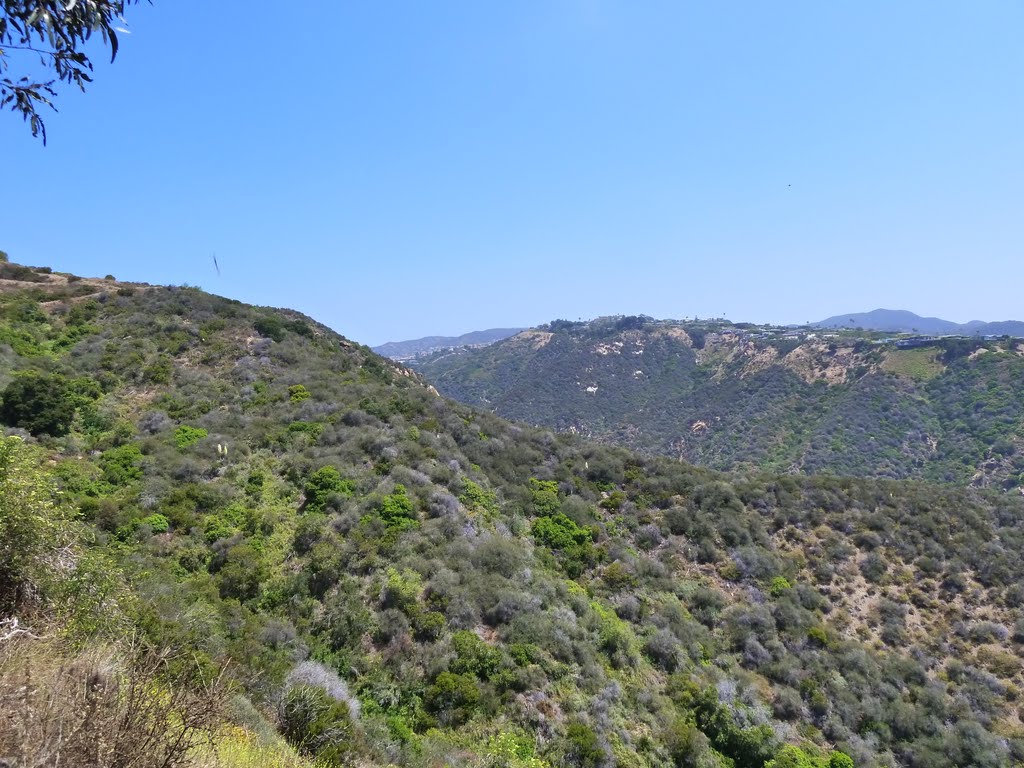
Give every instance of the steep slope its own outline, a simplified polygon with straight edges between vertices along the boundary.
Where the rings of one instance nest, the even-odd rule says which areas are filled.
[[[1024,500],[1017,495],[894,482],[722,474],[511,423],[438,396],[418,377],[294,312],[249,307],[193,289],[119,284],[36,273],[44,281],[0,284],[3,419],[46,454],[38,469],[54,477],[95,538],[90,550],[118,564],[134,598],[119,602],[135,633],[211,670],[227,666],[239,692],[231,717],[254,734],[279,729],[297,748],[330,764],[574,766],[1007,766],[1024,758],[1020,706]],[[556,338],[535,334],[519,341],[542,349]],[[77,622],[91,628],[94,617],[83,607]]]
[[[1024,346],[1020,342],[947,339],[891,341],[859,332],[837,333],[763,329],[745,326],[644,321],[623,327],[624,319],[554,326],[526,332],[486,348],[439,354],[418,363],[417,368],[447,396],[489,409],[501,416],[673,456],[718,469],[745,467],[780,471],[906,478],[1010,487],[1020,484],[1024,466]]]

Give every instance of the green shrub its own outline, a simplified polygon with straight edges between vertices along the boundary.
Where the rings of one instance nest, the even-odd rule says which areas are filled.
[[[288,387],[289,400],[293,403],[297,403],[302,402],[310,398],[311,394],[305,386],[301,384],[296,384]]]
[[[168,531],[170,526],[168,519],[163,514],[155,513],[141,520],[141,524],[149,527],[154,534],[160,534]]]
[[[602,579],[611,590],[616,591],[635,586],[637,582],[636,577],[621,561],[617,560],[606,566],[602,574]]]
[[[831,643],[827,629],[824,626],[811,626],[807,631],[807,636],[810,641],[818,647],[823,648],[828,647]]]
[[[394,491],[383,498],[378,508],[378,512],[381,518],[389,528],[402,530],[415,525],[418,519],[413,501],[407,494],[406,488],[400,484],[396,484]]]
[[[298,555],[303,555],[309,552],[323,536],[326,523],[326,517],[319,513],[306,513],[298,522],[293,540],[293,549]]]
[[[267,316],[257,320],[254,324],[254,329],[262,336],[271,338],[274,342],[282,342],[285,336],[285,329],[284,324],[281,319],[275,316]]]
[[[490,678],[497,672],[502,659],[501,651],[487,644],[473,632],[468,630],[463,630],[454,633],[451,640],[452,647],[456,654],[450,665],[451,672],[459,673],[472,674],[483,680]]]
[[[508,651],[513,661],[519,666],[525,666],[540,662],[543,657],[539,647],[531,643],[517,642],[508,646]]]
[[[335,467],[327,465],[313,472],[306,481],[305,494],[307,511],[322,511],[332,495],[351,496],[355,487],[352,481],[342,478],[341,474]]]
[[[421,578],[415,571],[409,571],[399,572],[395,567],[389,567],[386,572],[386,578],[384,586],[381,592],[381,604],[386,608],[396,608],[407,614],[415,613],[422,587]]]
[[[124,486],[141,479],[143,475],[141,466],[142,454],[138,446],[134,443],[109,449],[102,453],[99,461],[104,480],[114,486]]]
[[[166,356],[161,356],[143,370],[143,380],[149,383],[162,385],[170,383],[174,369],[172,360]]]
[[[412,618],[412,624],[415,636],[418,640],[425,641],[432,641],[437,639],[443,634],[446,624],[446,620],[443,613],[436,611],[422,611],[415,613]]]
[[[678,718],[666,731],[663,738],[675,766],[697,766],[711,768],[723,768],[727,764],[713,749],[707,736],[692,724]]]
[[[771,760],[765,764],[765,768],[826,768],[822,764],[822,762],[811,757],[798,747],[791,745],[787,745]]]
[[[550,517],[543,517],[535,520],[532,526],[532,533],[536,541],[552,549],[568,551],[579,545],[585,544],[591,541],[592,537],[591,531],[581,527],[563,514],[559,513]]]
[[[267,576],[267,567],[260,553],[250,543],[240,543],[228,549],[225,556],[226,561],[220,565],[217,575],[218,588],[222,597],[233,598],[243,601],[255,598],[259,593],[263,582]]]
[[[536,518],[530,530],[536,542],[558,552],[562,564],[569,576],[574,578],[580,575],[587,566],[593,563],[595,556],[592,544],[593,532],[589,529],[580,527],[564,514],[560,512],[552,516]]]
[[[776,576],[771,579],[768,588],[769,594],[774,597],[778,597],[780,596],[792,588],[791,584],[784,576]]]
[[[61,436],[67,434],[71,427],[76,411],[76,401],[63,376],[33,372],[16,376],[2,392],[3,403],[0,407],[0,416],[6,424],[25,429],[34,435],[47,434],[53,436]]]
[[[440,723],[445,726],[458,726],[469,720],[473,715],[480,696],[480,691],[474,678],[467,674],[455,674],[447,671],[439,674],[432,685],[427,688],[424,699],[428,711],[434,713]]]
[[[458,499],[468,510],[486,515],[495,515],[498,511],[497,496],[492,492],[487,490],[467,478],[463,478],[463,490]]]
[[[599,503],[599,506],[604,509],[611,511],[616,511],[624,504],[627,499],[626,494],[619,490],[614,490],[609,494],[607,498],[603,498]]]
[[[38,274],[31,268],[26,266],[0,261],[0,278],[28,282],[45,282],[46,278],[42,275]]]
[[[198,427],[194,427],[187,425],[179,425],[174,432],[174,439],[177,449],[182,450],[194,444],[208,436],[208,430]]]
[[[287,692],[280,708],[281,730],[286,739],[303,753],[315,759],[320,766],[340,766],[346,764],[346,757],[353,746],[353,727],[348,705],[344,702],[336,701],[322,688],[309,685],[296,685]]]
[[[567,729],[565,739],[565,764],[582,768],[599,768],[606,764],[606,754],[595,731],[591,728],[581,723],[571,723]]]
[[[315,334],[309,324],[299,319],[294,319],[285,324],[286,329],[291,331],[296,334],[307,338],[313,338]]]
[[[835,751],[826,756],[815,756],[794,745],[785,745],[774,758],[765,764],[765,768],[854,768],[853,759],[843,752]]]
[[[220,540],[229,538],[237,532],[237,527],[233,524],[218,515],[210,515],[206,520],[204,524],[203,531],[205,540],[209,543],[213,543]]]
[[[522,735],[506,730],[491,738],[487,746],[487,754],[494,759],[494,764],[498,766],[508,766],[508,768],[531,768],[535,767],[540,768],[546,764],[535,758],[536,744],[534,737],[530,735]]]
[[[339,588],[324,600],[324,611],[319,621],[320,630],[326,638],[331,649],[336,651],[358,647],[365,633],[373,629],[373,616],[364,604],[356,589],[358,584],[349,577],[343,577],[339,580],[335,578]]]
[[[541,516],[554,515],[561,509],[561,503],[558,494],[558,484],[553,481],[541,481],[532,477],[529,482],[533,506],[536,514]]]

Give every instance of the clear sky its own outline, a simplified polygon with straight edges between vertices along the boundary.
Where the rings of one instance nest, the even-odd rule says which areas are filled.
[[[300,309],[363,344],[626,312],[668,317],[724,315],[734,320],[798,322],[882,306],[959,320],[1024,318],[1024,5],[1020,0],[795,1],[559,0],[388,2],[313,0],[292,4],[198,0],[155,0],[128,10],[130,29],[115,64],[98,63],[95,85],[84,95],[65,89],[48,123],[49,145],[44,148],[13,114],[0,114],[0,246],[16,261],[84,274],[160,283],[189,284],[246,301]]]

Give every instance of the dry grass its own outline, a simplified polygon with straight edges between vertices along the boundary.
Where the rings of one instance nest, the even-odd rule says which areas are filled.
[[[891,373],[918,381],[925,381],[934,378],[942,373],[945,367],[941,361],[942,350],[935,347],[925,347],[916,349],[903,350],[899,349],[888,351],[882,365],[882,369]]]
[[[85,768],[172,768],[191,765],[198,748],[213,741],[221,721],[227,688],[219,681],[206,685],[166,680],[168,656],[130,648],[92,647],[78,653],[69,654],[59,641],[18,638],[0,644],[0,756],[19,768],[73,766]]]
[[[282,739],[270,742],[260,738],[250,731],[237,727],[229,727],[224,729],[217,735],[215,744],[201,748],[195,755],[194,768],[315,768],[316,764],[301,756]]]

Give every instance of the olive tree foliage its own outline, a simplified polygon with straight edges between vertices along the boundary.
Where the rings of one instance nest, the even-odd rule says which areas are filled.
[[[123,12],[126,6],[136,4],[139,0],[3,0],[0,9],[0,106],[20,114],[29,123],[33,136],[41,136],[46,143],[45,125],[38,111],[44,106],[56,110],[52,100],[59,82],[76,85],[83,91],[92,78],[93,65],[84,50],[93,36],[98,36],[109,49],[112,62],[118,53],[118,31],[124,32]],[[10,68],[16,62],[21,73],[11,73]],[[39,67],[33,66],[32,58],[38,59]]]

